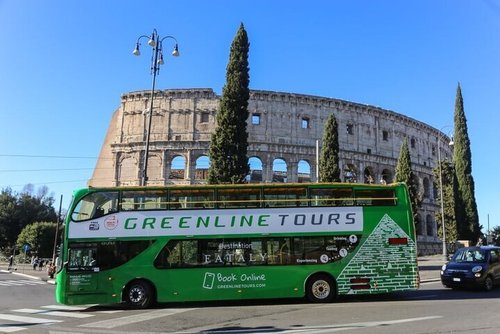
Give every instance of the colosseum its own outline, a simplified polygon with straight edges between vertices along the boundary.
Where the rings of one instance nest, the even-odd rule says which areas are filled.
[[[392,111],[377,107],[338,99],[282,92],[252,90],[250,94],[248,123],[249,143],[248,153],[251,172],[248,177],[249,182],[316,182],[317,154],[322,137],[324,124],[328,116],[333,113],[338,121],[341,176],[344,182],[387,183],[393,181],[395,167],[404,137],[408,138],[413,170],[418,181],[422,205],[418,215],[417,233],[419,254],[435,254],[441,252],[442,243],[438,237],[435,213],[439,208],[433,170],[438,161],[438,146],[441,150],[441,158],[451,160],[452,151],[448,144],[450,140],[444,133],[422,122]],[[210,136],[215,126],[215,117],[220,97],[211,89],[170,89],[155,91],[148,159],[148,185],[205,183],[209,164],[208,151]],[[151,91],[138,91],[122,94],[120,107],[114,112],[92,177],[89,181],[89,186],[108,186],[139,185],[144,158],[151,95]]]

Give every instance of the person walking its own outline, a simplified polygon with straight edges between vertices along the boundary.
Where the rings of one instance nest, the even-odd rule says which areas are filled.
[[[12,268],[14,263],[14,257],[12,254],[9,258],[9,263],[8,268],[9,272]]]
[[[47,266],[47,273],[50,279],[54,278],[55,270],[56,269],[55,266],[52,261],[50,261]]]

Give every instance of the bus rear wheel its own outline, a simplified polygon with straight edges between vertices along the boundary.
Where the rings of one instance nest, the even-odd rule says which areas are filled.
[[[153,304],[154,300],[153,288],[148,282],[140,280],[129,283],[127,287],[124,292],[124,300],[131,308],[138,309],[142,309],[147,308]]]
[[[334,280],[330,277],[326,275],[322,274],[312,276],[307,282],[306,287],[306,297],[308,301],[315,303],[325,303],[330,302],[334,300],[336,294],[336,290]]]

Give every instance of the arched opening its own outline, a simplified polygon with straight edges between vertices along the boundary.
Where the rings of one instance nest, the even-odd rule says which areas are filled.
[[[185,178],[185,171],[186,161],[185,157],[181,156],[176,156],[172,159],[170,172],[169,179],[174,179],[176,180]]]
[[[358,179],[358,172],[356,166],[355,166],[352,164],[348,164],[344,166],[343,174],[344,178],[344,181],[350,183],[356,183]]]
[[[424,194],[424,198],[430,198],[430,182],[428,178],[426,176],[423,180]]]
[[[195,165],[195,179],[202,180],[206,180],[208,176],[208,170],[210,165],[210,161],[208,156],[204,155],[200,155],[196,160]]]
[[[374,178],[373,172],[371,167],[366,167],[364,171],[364,183],[371,184],[375,183]]]
[[[308,161],[304,160],[300,160],[298,163],[298,182],[300,183],[304,183],[311,182],[311,167]]]
[[[426,232],[427,236],[433,236],[434,234],[434,220],[433,220],[431,215],[427,215],[426,218]]]
[[[417,235],[423,235],[423,226],[422,226],[420,214],[417,214],[415,217],[415,223],[416,231]]]
[[[138,178],[138,168],[136,158],[128,157],[121,160],[118,170],[118,177],[119,185],[133,185]]]
[[[278,158],[273,161],[273,171],[272,182],[279,182],[286,183],[287,181],[287,164],[285,160],[281,158]]]
[[[261,159],[257,157],[250,157],[248,161],[250,169],[250,171],[247,180],[251,183],[257,183],[262,182],[263,178],[263,165]]]
[[[385,169],[382,171],[380,183],[383,184],[388,184],[393,182],[393,177],[391,171],[387,169]]]

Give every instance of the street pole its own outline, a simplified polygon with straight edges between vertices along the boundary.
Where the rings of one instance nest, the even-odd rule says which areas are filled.
[[[53,250],[52,262],[55,266],[56,253],[57,243],[59,230],[60,220],[62,205],[63,195],[61,194],[60,198],[60,202],[58,214],[56,224],[56,228],[54,241]]]
[[[149,155],[151,132],[153,117],[154,95],[155,91],[156,77],[159,74],[160,66],[164,63],[163,56],[162,44],[165,39],[171,39],[175,41],[175,45],[171,55],[175,57],[179,56],[178,45],[176,38],[172,36],[166,36],[161,38],[158,34],[155,28],[150,36],[144,35],[141,36],[137,39],[136,46],[133,51],[133,55],[139,56],[140,54],[139,46],[141,38],[148,38],[148,45],[152,47],[153,56],[152,57],[151,68],[152,82],[148,120],[146,128],[145,151],[141,174],[140,185],[145,186],[148,180],[147,171]]]
[[[440,131],[437,138],[438,162],[439,183],[440,185],[440,209],[441,213],[442,235],[442,249],[443,247],[442,253],[444,260],[447,260],[446,236],[445,220],[444,209],[443,184],[442,166],[441,155],[441,142],[444,137],[442,134],[442,130],[448,126],[444,126]],[[453,145],[453,136],[449,143],[449,147]]]
[[[444,204],[443,191],[442,170],[441,163],[442,165],[441,158],[441,148],[440,146],[441,138],[438,138],[438,170],[439,174],[440,192],[441,215],[442,231],[442,253],[444,260],[447,260],[446,238],[445,220],[444,215]]]

